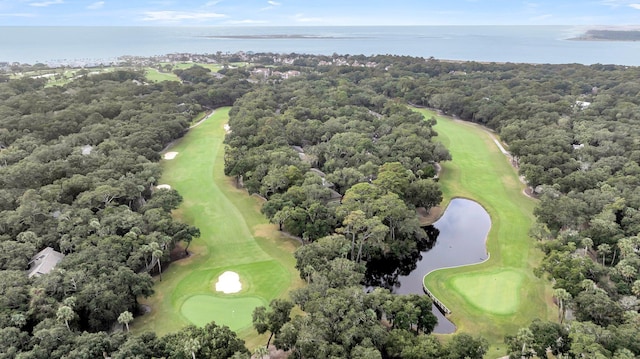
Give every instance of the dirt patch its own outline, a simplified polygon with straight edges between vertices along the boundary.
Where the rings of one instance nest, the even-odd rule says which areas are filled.
[[[444,213],[445,207],[440,206],[436,206],[431,208],[428,212],[424,207],[420,207],[416,209],[419,221],[421,226],[425,226],[430,225],[436,222]]]
[[[278,230],[277,225],[271,224],[261,224],[253,227],[253,232],[254,236],[258,238],[262,238],[273,243],[283,250],[290,252],[294,252],[298,247],[296,242],[302,245],[304,245],[302,238],[292,235],[287,232]]]
[[[533,199],[539,199],[537,194],[535,193],[531,187],[528,186],[523,189],[523,194]]]
[[[279,235],[279,231],[277,229],[277,225],[271,224],[262,224],[254,226],[254,234],[256,237],[269,238],[277,237]]]
[[[139,308],[140,312],[144,315],[145,314],[151,313],[152,309],[151,306],[144,304],[139,304]]]
[[[185,249],[184,248],[181,244],[177,244],[173,249],[170,254],[170,258],[171,262],[175,262],[185,258],[191,257],[191,253],[185,253]]]
[[[269,358],[272,359],[284,359],[289,357],[290,352],[286,352],[282,350],[275,348],[275,346],[271,345],[269,347]]]

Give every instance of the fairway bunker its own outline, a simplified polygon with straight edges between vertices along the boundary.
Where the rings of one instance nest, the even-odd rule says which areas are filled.
[[[171,186],[167,184],[161,184],[155,187],[158,189],[166,189],[170,190],[171,188]]]
[[[164,154],[164,159],[169,160],[171,160],[175,158],[178,154],[178,152],[168,152]]]
[[[243,289],[237,273],[230,271],[226,271],[218,277],[218,281],[215,286],[216,286],[216,291],[225,293],[226,294],[236,293]]]

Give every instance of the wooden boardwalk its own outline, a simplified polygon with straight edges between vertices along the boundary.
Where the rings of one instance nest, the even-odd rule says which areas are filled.
[[[423,284],[423,288],[424,292],[428,295],[439,310],[446,315],[448,315],[452,313],[440,300],[435,297],[427,287]]]

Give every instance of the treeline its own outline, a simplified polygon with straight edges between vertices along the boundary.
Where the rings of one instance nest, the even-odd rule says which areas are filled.
[[[394,95],[412,102],[434,107],[467,120],[482,123],[498,131],[515,157],[515,163],[541,201],[535,211],[539,224],[531,230],[531,236],[538,239],[546,257],[539,269],[540,274],[546,273],[554,282],[560,322],[568,315],[575,319],[563,329],[570,345],[565,348],[569,355],[631,357],[640,353],[637,339],[640,335],[639,309],[640,283],[639,199],[638,195],[640,87],[637,82],[640,69],[609,65],[506,65],[469,63],[457,64],[426,61],[419,71],[427,73],[405,92],[400,88]],[[526,348],[538,339],[524,329],[520,340],[510,339],[512,350],[518,355],[530,353]],[[419,77],[410,64],[406,72],[397,67],[399,78]]]
[[[430,334],[438,320],[431,312],[432,304],[430,298],[424,295],[393,295],[387,289],[377,288],[364,292],[362,285],[365,275],[365,266],[349,259],[350,240],[339,234],[322,238],[302,247],[296,252],[297,266],[303,279],[308,283],[306,287],[291,292],[292,302],[278,298],[270,303],[270,308],[260,307],[253,312],[253,325],[259,333],[270,333],[267,345],[272,342],[276,348],[288,351],[290,358],[356,358],[360,359],[405,358],[482,358],[488,347],[488,343],[482,337],[465,334],[456,335],[445,345]],[[295,302],[306,314],[291,317],[290,312]]]
[[[403,69],[396,67],[400,82],[411,77],[416,79],[407,91],[397,87],[391,95],[439,109],[449,114],[486,125],[498,131],[514,156],[514,163],[541,201],[535,211],[539,224],[532,229],[531,235],[539,240],[546,257],[539,269],[540,275],[546,274],[553,280],[561,322],[568,315],[575,319],[566,328],[571,345],[567,349],[569,353],[578,356],[626,357],[640,354],[640,347],[636,338],[640,337],[640,238],[640,176],[640,86],[636,80],[640,74],[640,69],[608,65],[505,65],[468,63],[456,64],[425,61],[417,73],[410,64]],[[519,355],[528,339],[522,339],[511,347]]]
[[[96,358],[105,355],[124,358],[141,357],[192,357],[184,348],[184,338],[198,341],[201,353],[225,353],[211,357],[228,357],[236,352],[247,353],[243,343],[230,330],[212,325],[204,329],[186,328],[182,332],[162,338],[128,338],[124,333],[109,334],[115,326],[126,325],[141,311],[136,299],[153,293],[152,275],[162,270],[179,243],[185,248],[200,231],[196,228],[174,220],[170,213],[183,200],[175,190],[155,189],[161,174],[159,151],[184,134],[192,120],[205,106],[233,100],[242,94],[242,80],[216,79],[216,93],[226,91],[226,98],[210,93],[209,83],[185,85],[175,82],[145,84],[141,73],[133,71],[117,71],[98,75],[82,77],[63,87],[44,87],[45,80],[23,78],[0,84],[0,358]],[[50,273],[39,276],[27,277],[31,257],[47,246],[66,255]]]
[[[415,242],[426,239],[426,234],[419,226],[415,212],[416,207],[430,208],[441,201],[442,195],[434,179],[436,163],[451,158],[446,148],[430,140],[435,134],[432,121],[424,121],[422,116],[404,106],[350,82],[313,74],[270,87],[265,86],[251,92],[236,102],[230,114],[229,124],[232,131],[226,137],[225,173],[240,180],[250,193],[258,193],[269,200],[261,210],[284,230],[310,241],[340,231],[352,239],[350,258],[357,261],[393,252],[400,256],[415,248]]]
[[[142,357],[244,357],[248,352],[234,334],[213,325],[200,329],[190,327],[162,339],[149,334],[138,337],[106,333],[116,322],[127,324],[138,309],[136,297],[152,293],[151,271],[159,271],[176,244],[198,235],[198,229],[173,221],[169,212],[181,202],[176,191],[152,189],[160,175],[158,151],[185,132],[192,117],[207,107],[233,104],[224,170],[250,191],[268,199],[262,210],[274,223],[309,242],[296,253],[298,269],[309,286],[292,293],[292,301],[305,310],[306,317],[279,316],[290,305],[277,302],[257,311],[253,321],[258,331],[274,333],[272,343],[301,357],[404,358],[481,358],[487,346],[481,338],[460,334],[443,346],[430,335],[432,318],[423,311],[423,298],[393,296],[382,290],[362,291],[367,265],[413,257],[427,236],[417,221],[415,209],[439,204],[442,195],[434,179],[438,162],[449,159],[448,151],[433,141],[433,123],[408,110],[405,103],[428,107],[496,129],[514,157],[514,163],[540,201],[535,212],[539,223],[530,232],[546,255],[538,273],[553,279],[560,323],[535,322],[504,339],[512,357],[544,356],[547,350],[570,357],[630,358],[640,355],[640,273],[640,175],[640,89],[638,68],[612,65],[551,65],[460,63],[396,56],[293,56],[294,63],[273,70],[298,70],[302,75],[291,79],[269,78],[258,83],[247,69],[227,69],[218,75],[197,67],[177,72],[182,81],[147,84],[139,72],[125,71],[82,77],[65,86],[45,88],[45,80],[25,78],[0,83],[0,356],[25,358]],[[67,255],[51,274],[28,279],[25,271],[32,256],[47,245]],[[267,64],[273,65],[271,54],[260,54]],[[234,351],[214,352],[226,346]]]
[[[436,174],[436,163],[450,159],[448,151],[434,140],[433,121],[425,121],[421,115],[394,101],[340,77],[315,73],[310,73],[291,80],[260,86],[237,101],[230,113],[230,133],[226,136],[225,173],[236,178],[248,191],[268,198],[261,210],[274,224],[309,243],[296,251],[297,267],[308,286],[290,293],[294,302],[278,300],[271,303],[271,309],[259,308],[254,313],[254,324],[259,333],[270,331],[274,337],[273,344],[299,358],[436,358],[481,357],[489,347],[485,340],[470,336],[461,336],[445,348],[430,334],[438,320],[431,312],[432,303],[428,296],[396,296],[380,287],[367,294],[364,290],[366,265],[418,257],[421,243],[427,241],[427,233],[420,226],[416,213],[416,207],[430,208],[442,201],[442,193],[433,178]],[[291,319],[288,313],[295,302],[306,314]]]
[[[249,159],[236,161],[233,150],[239,148],[251,158],[251,148],[261,148],[266,156],[272,153],[269,146],[279,147],[285,159],[295,161],[295,153],[290,147],[299,145],[302,164],[289,163],[303,173],[311,166],[327,172],[326,180],[343,192],[342,203],[336,205],[335,230],[348,236],[350,222],[346,215],[352,197],[361,209],[365,198],[377,198],[382,167],[366,176],[345,181],[348,190],[341,186],[341,164],[362,166],[361,154],[375,154],[377,144],[375,116],[390,116],[387,99],[401,99],[406,103],[438,109],[444,113],[488,126],[498,132],[513,156],[513,162],[528,183],[532,194],[541,198],[535,212],[539,222],[531,231],[532,237],[537,238],[546,257],[537,272],[553,279],[561,324],[536,323],[505,339],[514,356],[530,356],[547,348],[562,355],[617,357],[640,355],[637,338],[640,334],[640,286],[639,193],[638,189],[640,89],[637,80],[640,69],[613,65],[551,65],[459,63],[394,56],[311,57],[301,55],[291,68],[309,74],[284,86],[311,80],[315,84],[306,97],[313,98],[300,118],[306,118],[302,140],[298,140],[292,132],[290,104],[304,100],[300,92],[282,97],[257,94],[250,101],[268,100],[250,105],[263,113],[245,113],[242,108],[244,99],[237,103],[237,118],[231,122],[233,132],[248,142],[237,142],[233,134],[227,139],[231,147],[227,173],[242,176],[248,189],[269,198],[263,210],[276,224],[308,239],[314,238],[296,223],[307,223],[302,195],[297,203],[288,195],[290,183],[282,179],[280,187],[270,185],[269,160],[242,171]],[[342,111],[362,105],[362,115],[372,114],[371,125],[361,127],[366,136],[351,136],[348,150],[332,153],[330,144],[341,137],[321,131],[319,142],[314,136],[319,123],[329,124],[333,119],[323,121],[322,116],[334,105]],[[418,177],[417,169],[401,159],[385,159],[397,162],[411,172],[409,182]],[[358,261],[358,252],[351,243],[346,257]],[[355,237],[354,243],[374,232],[375,226],[362,226],[371,229]],[[379,250],[373,242],[360,241],[374,253]],[[316,98],[312,91],[321,92],[327,85],[333,89]],[[374,211],[364,211],[362,218],[378,217]],[[254,182],[254,173],[267,181]],[[352,128],[344,127],[341,133],[350,133]],[[567,325],[563,324],[567,317],[574,319]],[[407,188],[395,182],[393,188]],[[548,341],[554,336],[556,345]]]

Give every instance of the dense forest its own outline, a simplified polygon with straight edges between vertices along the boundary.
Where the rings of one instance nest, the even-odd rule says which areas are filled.
[[[390,285],[397,270],[376,276],[371,274],[391,262],[408,269],[420,250],[429,245],[429,234],[419,224],[415,209],[435,206],[443,199],[436,178],[438,163],[451,159],[446,149],[435,142],[434,121],[411,111],[407,104],[427,107],[495,129],[513,156],[513,163],[540,201],[535,212],[539,223],[530,232],[546,256],[536,272],[551,279],[559,311],[558,322],[536,322],[504,339],[512,357],[545,356],[546,350],[569,357],[630,358],[640,355],[640,151],[640,68],[609,65],[547,65],[452,62],[397,56],[297,56],[289,65],[274,64],[274,54],[261,54],[252,60],[255,67],[274,66],[273,71],[298,73],[294,78],[257,77],[251,69],[226,69],[215,75],[200,66],[176,71],[182,82],[146,83],[141,71],[123,71],[82,77],[63,86],[45,87],[46,79],[2,79],[0,92],[0,358],[128,358],[249,357],[243,343],[227,328],[211,324],[203,328],[190,327],[160,338],[151,333],[134,336],[113,328],[130,322],[140,311],[136,298],[152,294],[151,274],[159,274],[179,243],[186,245],[199,234],[198,229],[173,220],[170,213],[182,200],[177,191],[154,188],[160,175],[159,152],[186,131],[193,116],[208,108],[232,104],[224,172],[250,191],[268,199],[261,210],[272,222],[308,243],[295,253],[298,270],[308,285],[291,293],[291,300],[277,300],[254,311],[254,326],[259,333],[271,333],[270,343],[302,358],[481,358],[488,347],[480,333],[459,334],[443,344],[430,334],[435,324],[426,296],[395,296],[383,287],[364,292],[363,285]],[[30,258],[47,246],[66,255],[50,274],[28,277]],[[289,315],[294,302],[307,314],[293,317]]]
[[[142,73],[119,71],[113,73],[82,78],[64,87],[45,87],[42,79],[23,78],[0,84],[0,212],[0,282],[0,358],[95,358],[107,353],[115,358],[175,356],[174,352],[183,352],[183,337],[215,336],[222,332],[226,337],[210,343],[211,351],[224,349],[219,353],[247,352],[243,344],[227,329],[213,326],[202,329],[187,328],[182,332],[165,338],[157,346],[148,335],[143,342],[150,355],[137,352],[139,339],[130,339],[121,333],[109,335],[114,324],[130,322],[140,311],[136,298],[153,293],[151,274],[159,272],[178,242],[189,242],[200,234],[198,229],[173,220],[170,213],[182,200],[176,190],[154,189],[161,172],[159,151],[186,131],[193,117],[202,110],[202,105],[229,104],[234,98],[218,97],[215,103],[198,103],[193,97],[208,97],[206,86],[185,86],[169,82],[156,85],[143,85]],[[32,257],[46,246],[65,254],[64,258],[50,274],[28,277],[26,270]]]
[[[319,191],[299,191],[317,178],[315,168],[325,173],[324,187],[332,186],[342,195],[340,203],[320,207],[332,213],[326,222],[341,240],[349,241],[345,256],[359,264],[364,252],[368,266],[380,258],[411,255],[406,238],[419,238],[414,231],[395,236],[394,229],[412,229],[409,219],[398,225],[374,199],[393,193],[402,201],[392,206],[400,212],[437,203],[438,191],[429,178],[433,175],[431,163],[448,159],[447,154],[432,145],[412,144],[412,132],[427,140],[433,134],[428,122],[390,141],[396,134],[414,123],[413,115],[398,106],[404,103],[435,108],[444,113],[481,124],[498,132],[513,156],[513,162],[530,187],[531,193],[541,199],[535,213],[539,222],[530,232],[547,256],[537,271],[553,280],[561,325],[537,322],[505,340],[514,356],[542,355],[545,349],[571,356],[627,357],[640,354],[637,339],[639,332],[640,261],[638,184],[640,88],[637,83],[639,69],[608,65],[545,65],[460,63],[387,56],[368,58],[353,56],[342,66],[321,65],[332,60],[311,58],[297,60],[300,72],[310,66],[308,76],[257,91],[237,102],[230,120],[234,133],[227,138],[230,148],[226,172],[244,179],[246,188],[270,199],[262,209],[267,216],[287,230],[311,240],[318,235],[313,225],[319,218],[310,210],[312,202],[327,202],[329,197],[311,197]],[[279,164],[267,160],[250,165],[253,148],[269,156],[289,152],[284,158],[295,162]],[[279,169],[280,181],[271,172],[279,166],[293,166],[300,172],[312,170],[306,179],[286,178],[287,170]],[[305,247],[297,257],[301,276],[310,276],[305,260],[311,250]],[[292,132],[299,119],[306,119],[303,133]],[[346,149],[340,145],[345,136],[350,138]],[[339,134],[330,132],[331,126],[341,126]],[[249,156],[233,156],[236,149]],[[344,110],[354,113],[343,120]],[[393,119],[397,114],[403,119],[400,124]],[[313,100],[298,106],[305,97]],[[564,326],[567,317],[575,320]],[[375,66],[356,65],[374,62]],[[555,335],[555,344],[547,341]]]

